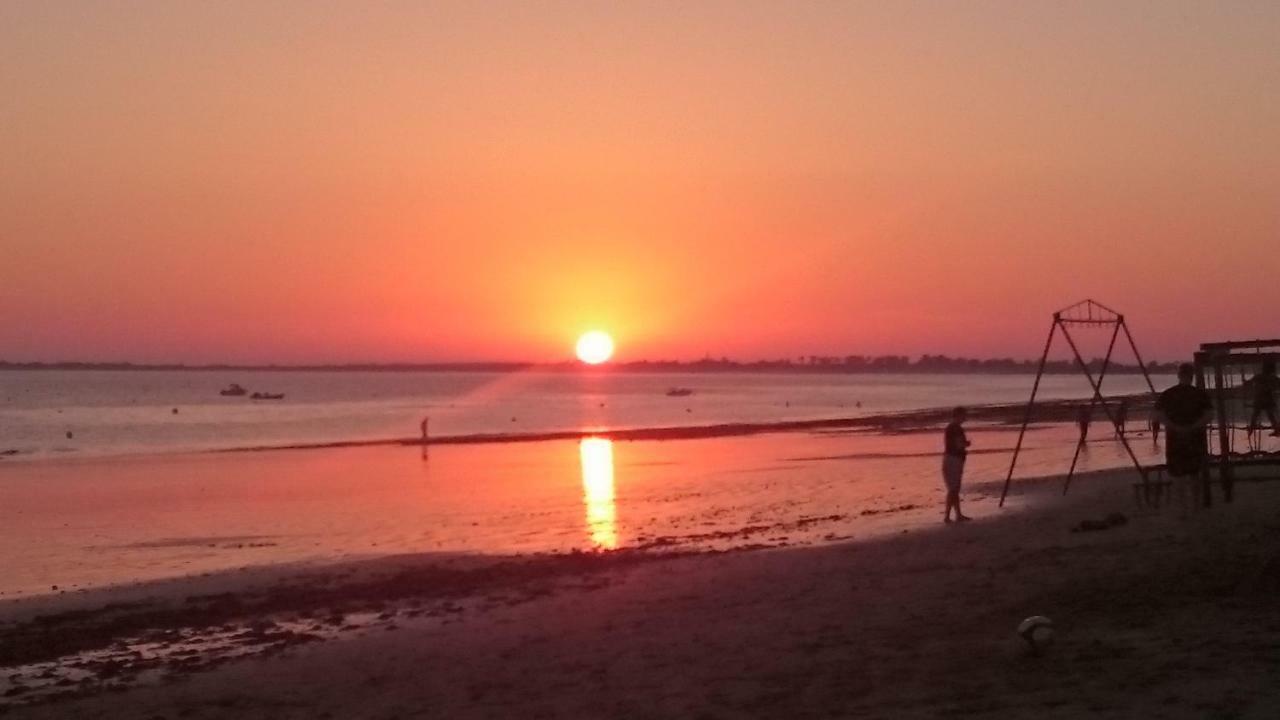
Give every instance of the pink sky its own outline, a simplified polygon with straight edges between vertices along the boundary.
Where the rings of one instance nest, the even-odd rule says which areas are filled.
[[[1037,356],[1053,309],[1092,296],[1126,313],[1147,356],[1174,360],[1202,341],[1280,335],[1275,306],[1280,254],[1280,4],[1173,2],[1155,3],[521,3],[7,3],[0,6],[0,290],[0,359],[283,362],[564,359],[581,331],[598,327],[614,333],[621,359],[869,353]]]

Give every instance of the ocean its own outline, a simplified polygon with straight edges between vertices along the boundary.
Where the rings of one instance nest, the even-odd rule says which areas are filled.
[[[417,438],[421,419],[429,417],[432,437],[635,429],[860,417],[951,406],[1021,403],[1027,400],[1034,378],[1026,375],[900,374],[673,373],[528,371],[511,373],[363,371],[118,371],[14,370],[0,372],[0,451],[9,462],[55,457],[99,457]],[[1088,398],[1091,390],[1081,375],[1046,375],[1038,396],[1043,399]],[[1137,393],[1147,389],[1140,374],[1109,376],[1103,388],[1108,394]],[[251,392],[284,393],[282,401],[220,396],[219,391],[234,382]],[[666,395],[671,388],[688,388],[693,394],[679,398]],[[1173,383],[1172,378],[1155,378],[1158,389]]]
[[[203,451],[414,437],[425,414],[435,437],[775,422],[866,416],[955,405],[1025,403],[1033,378],[1024,376],[601,373],[9,371],[0,373],[0,450],[17,450],[0,458],[0,598],[67,591],[287,564],[319,564],[405,553],[517,554],[627,549],[694,550],[811,544],[873,538],[938,524],[941,509],[940,432],[838,428],[669,441],[586,438],[514,443],[320,448],[302,451],[220,453]],[[1017,436],[1016,425],[970,422],[971,454],[966,470],[965,512],[993,515]],[[1022,479],[1066,472],[1077,434],[1068,423],[1041,424],[1027,434],[1009,509],[1034,501]],[[1079,461],[1081,472],[1125,466],[1129,458],[1107,429],[1099,426]],[[1041,387],[1044,399],[1088,397],[1088,386],[1080,377],[1050,376]],[[1147,464],[1160,457],[1138,418],[1133,418],[1133,448]],[[218,395],[230,383],[286,396],[270,402]],[[1107,382],[1113,392],[1138,392],[1142,378],[1118,375]],[[672,386],[691,389],[689,396],[667,396]]]

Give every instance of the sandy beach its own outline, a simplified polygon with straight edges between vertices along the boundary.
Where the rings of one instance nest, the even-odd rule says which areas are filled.
[[[963,525],[917,524],[880,538],[807,547],[758,547],[749,542],[721,552],[626,551],[493,557],[418,554],[309,569],[273,568],[4,604],[5,710],[13,717],[147,718],[672,717],[1275,717],[1280,708],[1280,547],[1280,485],[1244,484],[1235,503],[1191,514],[1135,507],[1131,471],[1108,471],[1082,477],[1064,498],[1057,478],[1019,483],[1019,494],[1043,500],[1000,512],[993,503],[973,505],[977,521]],[[1045,654],[1033,657],[1013,632],[1019,619],[1044,614],[1056,621],[1056,641]],[[1126,520],[1104,531],[1078,532],[1079,523],[1120,513]],[[992,482],[969,487],[970,497],[999,492]]]

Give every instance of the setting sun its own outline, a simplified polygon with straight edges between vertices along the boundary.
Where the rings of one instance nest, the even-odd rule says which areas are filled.
[[[593,365],[602,363],[610,359],[614,351],[614,343],[612,339],[607,333],[600,331],[590,331],[582,335],[578,340],[576,346],[576,355],[582,362]]]

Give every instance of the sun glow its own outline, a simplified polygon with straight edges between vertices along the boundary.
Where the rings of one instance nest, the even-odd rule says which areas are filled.
[[[610,359],[614,351],[614,343],[612,339],[607,333],[600,331],[590,331],[582,335],[578,340],[576,346],[576,355],[582,362],[593,365],[602,363]]]

